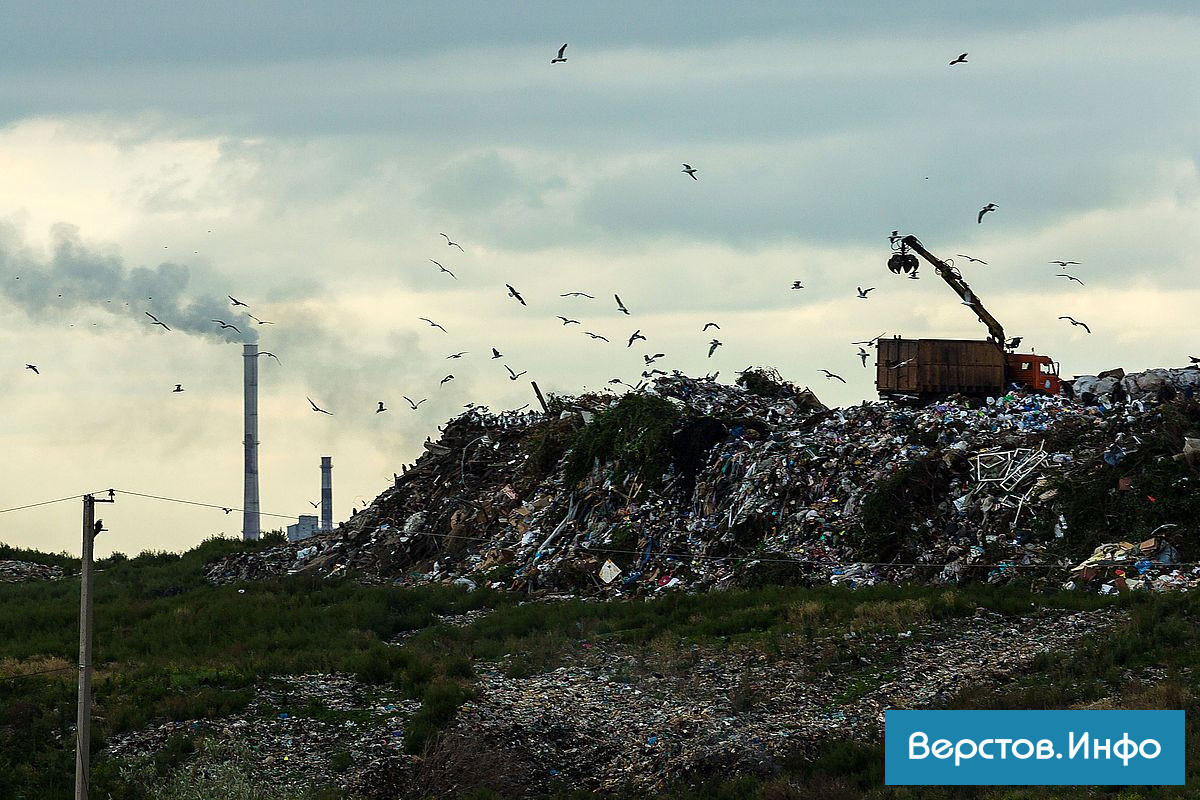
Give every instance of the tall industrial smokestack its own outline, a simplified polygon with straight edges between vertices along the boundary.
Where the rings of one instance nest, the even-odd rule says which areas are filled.
[[[321,458],[321,523],[320,530],[325,531],[331,531],[333,527],[332,486],[331,472],[332,468],[332,459],[328,456]]]
[[[260,539],[259,481],[258,452],[258,405],[257,401],[258,383],[258,344],[244,344],[244,464],[243,539],[248,541]]]

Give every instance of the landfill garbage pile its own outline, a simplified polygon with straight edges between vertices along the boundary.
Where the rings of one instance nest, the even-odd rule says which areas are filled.
[[[63,567],[30,562],[10,560],[0,560],[0,582],[9,583],[15,583],[38,580],[56,580],[64,577]]]
[[[220,583],[300,572],[410,585],[438,581],[525,591],[630,596],[771,582],[860,585],[888,582],[1029,581],[1036,586],[1066,584],[1075,565],[1103,541],[1152,538],[1166,524],[1185,564],[1197,561],[1200,405],[1182,391],[1097,400],[1013,393],[985,401],[958,397],[917,408],[886,401],[828,410],[812,395],[761,371],[747,371],[736,386],[671,374],[619,397],[603,395],[551,399],[551,413],[492,413],[478,406],[451,420],[387,491],[333,532],[261,552],[237,554],[208,566],[208,579]],[[1120,379],[1152,388],[1156,370]],[[1167,588],[1172,583],[1144,581],[1141,588]]]
[[[1192,400],[1200,389],[1200,366],[1192,366],[1179,369],[1154,369],[1128,375],[1121,369],[1108,370],[1097,375],[1078,376],[1067,383],[1069,392],[1085,404],[1112,403],[1115,393],[1116,399],[1127,398],[1133,400],[1167,400],[1180,395]]]
[[[562,668],[523,678],[507,677],[505,661],[480,664],[475,698],[463,705],[450,727],[421,758],[403,754],[404,729],[420,703],[395,699],[395,689],[362,684],[346,674],[313,674],[271,679],[257,685],[254,699],[245,710],[214,720],[180,720],[112,737],[104,756],[122,758],[154,755],[179,735],[249,747],[248,768],[256,782],[297,791],[335,784],[353,798],[446,797],[485,787],[507,796],[535,795],[555,784],[621,794],[638,793],[729,774],[770,774],[785,760],[828,739],[878,737],[886,708],[920,708],[938,704],[965,688],[999,686],[1020,675],[1039,654],[1073,649],[1084,637],[1100,635],[1128,621],[1127,611],[1106,608],[1088,612],[1043,609],[1025,616],[1009,617],[979,609],[973,616],[920,624],[908,630],[866,629],[813,639],[790,633],[772,654],[755,647],[709,652],[693,645],[682,652],[655,657],[629,644],[581,641]]]

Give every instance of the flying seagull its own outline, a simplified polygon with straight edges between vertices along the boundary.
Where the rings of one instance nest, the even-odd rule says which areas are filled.
[[[232,508],[228,508],[222,507],[223,512],[228,515],[228,514],[232,512],[233,510]]]
[[[440,233],[447,241],[447,245],[453,247],[458,247],[459,251],[465,252],[461,246],[457,243],[453,242],[445,233]]]
[[[443,332],[447,332],[445,328],[439,324],[427,318],[417,318],[428,323],[433,327],[442,330]]]
[[[443,385],[447,382],[454,379],[454,376],[451,374],[449,374],[440,381],[439,385]]]
[[[233,325],[220,320],[213,319],[211,321],[220,325],[222,329],[231,328],[240,334],[240,329]]]
[[[564,55],[565,49],[569,46],[565,42],[559,49],[556,57],[551,60],[550,64],[559,63],[564,63],[568,60]]]
[[[584,331],[584,333],[595,340],[596,339],[602,340],[606,342],[610,341],[604,336],[587,331]]]
[[[685,163],[683,165],[684,169],[680,171],[687,174],[695,180],[699,180],[696,176],[696,170],[689,165]]]
[[[1086,285],[1081,280],[1076,277],[1070,275],[1065,273],[1060,273],[1055,276],[1068,278],[1071,281],[1077,282],[1081,285]]]
[[[459,359],[470,351],[461,351],[447,356],[447,359]]]
[[[641,333],[639,329],[633,333],[628,340],[627,347],[631,347],[634,341],[640,339],[646,342],[646,338]]]
[[[1192,364],[1200,364],[1200,358],[1199,358],[1195,356],[1189,356],[1190,362]]]
[[[518,379],[520,376],[524,375],[528,371],[523,371],[519,373],[515,373],[508,365],[505,365],[506,370],[509,371],[510,379],[514,381]]]
[[[1080,265],[1080,262],[1072,261],[1055,260],[1047,263],[1058,265],[1065,268],[1070,265]]]
[[[615,299],[617,304],[618,310],[627,315],[630,315],[630,313],[621,300],[618,295],[614,294]]]
[[[180,393],[186,391],[182,388],[182,384],[176,384],[174,390],[173,388],[172,393]]]
[[[654,370],[644,371],[641,374],[642,377],[647,379],[651,378],[655,375],[664,375],[668,374],[664,371],[659,369],[652,369]]]
[[[508,290],[508,295],[518,300],[523,306],[527,305],[523,298],[517,290],[509,284],[505,284]]]
[[[714,322],[709,322],[702,328],[702,332],[706,332],[709,328],[709,327],[713,327],[720,330],[720,325]]]
[[[143,312],[154,321],[152,324],[160,326],[169,331],[172,330],[165,324],[158,320],[159,319],[149,312]]]
[[[992,212],[998,209],[997,205],[993,203],[989,203],[980,210],[978,214],[977,221],[980,224],[985,214]]]
[[[961,63],[967,63],[967,59],[968,53],[964,52],[955,59],[948,64],[953,65]]]
[[[858,356],[861,360],[864,368],[867,366],[866,362],[869,354],[866,350],[859,346]]]
[[[571,319],[565,317],[560,315],[556,315],[558,319],[562,320],[564,326],[571,324],[581,324],[579,321]]]
[[[273,353],[266,351],[259,351],[257,355],[261,356],[265,355],[274,359],[278,362],[276,363],[281,363],[278,357]]]
[[[270,321],[265,321],[258,318],[251,314],[247,313],[247,316],[254,321],[259,324],[275,324]]]
[[[798,280],[794,280],[792,284],[791,289],[795,290],[800,289],[804,289],[803,284],[802,286],[802,281]]]
[[[722,342],[714,338],[710,342],[708,357],[710,358],[718,347],[722,346]]]
[[[864,290],[862,287],[857,287],[858,299],[868,299],[869,292],[875,290],[875,287],[871,287]]]
[[[248,307],[247,304],[236,299],[229,295],[227,295],[231,301],[233,306],[241,306]]]
[[[833,373],[824,369],[819,370],[824,373],[825,377],[828,379],[836,379],[844,383],[846,383],[845,379],[840,376]]]
[[[317,502],[309,501],[311,506],[314,508],[319,508],[320,504],[321,503]]]
[[[653,364],[656,360],[666,356],[662,353],[658,353],[653,356],[647,355],[649,354],[644,354],[643,358],[646,366]]]
[[[492,354],[491,359],[498,359],[502,357],[502,355],[497,349],[493,347],[492,350]]]
[[[383,401],[378,401],[378,407],[374,413],[379,413],[384,412],[388,410],[385,406]]]
[[[409,403],[412,410],[416,410],[419,405],[427,401],[427,398],[421,400],[415,403],[411,399],[406,396],[402,396],[404,400],[405,400]]]
[[[865,345],[870,346],[886,335],[886,331],[873,338],[865,341],[855,342],[851,342],[852,345]]]
[[[973,257],[966,254],[957,254],[958,256],[966,259],[972,263],[980,263],[985,265],[989,262]]]
[[[1079,326],[1084,327],[1086,332],[1091,334],[1090,327],[1084,323],[1076,320],[1069,316],[1060,316],[1057,318],[1067,320],[1074,326]]]
[[[440,271],[449,275],[456,280],[458,280],[456,276],[453,272],[446,268],[439,262],[432,259],[428,259],[433,263],[438,266]]]
[[[582,296],[591,299],[596,299],[591,295],[586,293],[575,291],[561,294],[560,293],[560,297],[578,297]]]
[[[902,367],[906,366],[916,360],[915,356],[890,366],[889,369],[898,369]]]
[[[27,364],[26,363],[25,368],[32,371],[36,374],[40,374],[37,365]]]
[[[329,415],[333,415],[331,413],[317,406],[311,399],[306,397],[312,408],[314,412],[324,413]]]

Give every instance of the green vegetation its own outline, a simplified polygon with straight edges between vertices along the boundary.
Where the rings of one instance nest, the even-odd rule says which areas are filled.
[[[1015,617],[1043,607],[1086,610],[1115,605],[1130,609],[1132,623],[1073,652],[1041,656],[1028,676],[995,693],[964,694],[946,707],[1059,707],[1117,696],[1125,706],[1197,708],[1186,671],[1200,667],[1200,598],[1192,594],[1106,598],[1084,593],[1031,594],[1004,587],[973,585],[961,588],[877,586],[857,590],[769,586],[701,595],[672,594],[646,602],[566,602],[518,604],[518,596],[437,586],[404,589],[296,577],[229,587],[210,587],[200,577],[204,562],[247,546],[239,542],[214,539],[181,556],[150,553],[111,564],[97,576],[96,740],[164,720],[219,717],[246,708],[256,681],[274,675],[321,671],[351,672],[366,682],[391,685],[423,705],[404,733],[407,750],[422,753],[473,693],[474,667],[481,661],[499,662],[510,675],[527,675],[555,667],[584,642],[622,642],[638,649],[642,666],[674,677],[688,674],[701,648],[757,648],[772,658],[786,635],[807,642],[851,630],[888,633],[929,622],[973,615],[979,606]],[[61,671],[0,682],[0,797],[33,800],[70,797],[73,778],[74,660],[76,641],[77,583],[65,581],[0,586],[0,676],[57,668]],[[967,794],[882,787],[882,752],[876,743],[839,741],[797,752],[780,776],[698,776],[701,786],[665,793],[668,798],[716,797],[951,798],[1073,797],[1068,793],[976,789]],[[161,753],[131,762],[96,760],[93,796],[140,800],[186,800],[193,797],[276,797],[273,787],[255,785],[237,765],[243,756],[196,737],[178,736]],[[731,688],[731,700],[738,708],[759,710],[770,703],[748,684]],[[443,625],[435,616],[483,608],[492,612],[466,627]],[[356,715],[312,707],[292,707],[289,711],[339,723]],[[851,675],[847,693],[871,691],[871,677]],[[1167,670],[1161,683],[1137,683],[1149,665]],[[1165,788],[1141,791],[1145,800],[1186,796]],[[334,769],[349,770],[351,758],[347,752],[333,754]],[[400,631],[414,631],[401,647],[384,643]],[[343,796],[335,790],[313,790],[307,800]],[[1193,744],[1188,756],[1191,770],[1200,765],[1200,753]],[[841,655],[832,647],[828,664],[836,666]],[[1199,731],[1189,728],[1190,742],[1200,742]],[[555,797],[584,797],[564,790]],[[1117,797],[1101,790],[1088,796]]]
[[[625,395],[613,407],[598,414],[594,420],[573,437],[566,472],[567,480],[579,481],[586,477],[597,460],[602,464],[611,462],[615,470],[625,475],[639,475],[646,488],[658,485],[671,462],[671,436],[681,416],[680,410],[668,400],[657,396],[631,393]]]

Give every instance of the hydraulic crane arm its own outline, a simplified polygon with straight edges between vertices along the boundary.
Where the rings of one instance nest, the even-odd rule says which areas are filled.
[[[950,265],[936,258],[911,234],[901,240],[902,245],[916,252],[932,265],[940,277],[945,280],[966,305],[970,306],[977,316],[988,328],[991,340],[1003,351],[1006,339],[1003,327],[983,306],[979,299],[961,277]]]

